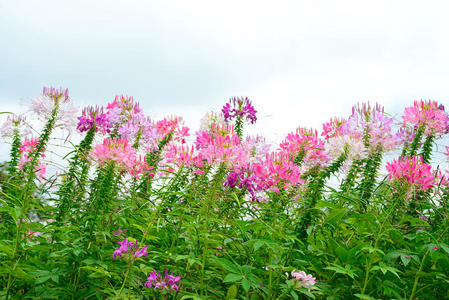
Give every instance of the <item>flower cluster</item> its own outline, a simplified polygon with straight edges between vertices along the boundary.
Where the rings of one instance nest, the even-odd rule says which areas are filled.
[[[19,169],[24,169],[27,164],[31,161],[32,155],[36,149],[38,144],[39,140],[38,138],[32,138],[28,139],[26,136],[24,140],[21,144],[20,147],[20,159],[18,165]],[[38,161],[35,170],[36,174],[40,177],[43,178],[46,172],[46,166],[42,164]],[[42,158],[46,157],[44,153],[42,153],[41,158]]]
[[[136,150],[130,146],[126,138],[105,138],[102,144],[97,145],[92,151],[92,156],[97,160],[100,165],[103,165],[108,163],[113,162],[115,166],[126,171],[138,179],[138,175],[146,168],[146,164],[142,161],[138,160],[135,154]]]
[[[78,108],[69,101],[68,90],[58,90],[52,87],[48,88],[44,87],[43,94],[32,99],[31,100],[31,110],[37,115],[39,119],[46,121],[52,117],[56,111],[55,121],[56,119],[55,126],[60,127],[67,130],[71,132],[72,128],[76,125],[76,121],[75,116],[78,110]]]
[[[323,138],[326,140],[333,137],[343,135],[343,126],[346,122],[346,119],[332,118],[329,122],[323,124],[323,129],[321,135],[325,137]]]
[[[132,259],[148,255],[147,251],[148,245],[141,247],[138,246],[138,241],[134,242],[136,243],[131,242],[126,238],[121,242],[117,243],[121,246],[115,250],[113,254],[113,259],[114,259],[118,258],[116,256],[123,257],[127,255]]]
[[[295,286],[298,288],[305,287],[305,288],[309,288],[315,285],[316,283],[316,278],[314,277],[310,274],[306,274],[304,271],[296,272],[296,270],[294,270],[291,272],[292,280],[296,281],[295,282]],[[288,272],[287,275],[288,277]]]
[[[173,276],[173,273],[169,274],[167,269],[165,269],[164,276],[154,270],[153,271],[147,279],[147,281],[144,286],[148,288],[152,288],[155,290],[160,290],[169,292],[173,290],[178,292],[178,287],[177,283],[181,278],[181,276]]]
[[[400,141],[397,135],[392,130],[393,119],[385,115],[383,107],[377,104],[373,107],[368,103],[362,103],[353,107],[352,114],[344,124],[342,127],[342,131],[346,134],[358,139],[368,139],[370,148],[374,149],[380,146],[384,151],[394,150]]]
[[[302,128],[298,128],[295,133],[289,133],[285,139],[280,145],[280,147],[283,151],[289,155],[292,160],[296,163],[302,162],[302,161],[306,162],[308,166],[312,166],[316,165],[325,166],[332,158],[325,152],[324,141],[320,140],[316,130],[309,130]]]
[[[82,115],[78,117],[79,123],[78,121],[77,129],[81,132],[88,131],[91,127],[95,125],[95,130],[105,134],[110,132],[110,124],[107,115],[103,111],[103,107],[97,107],[90,106],[82,109]]]
[[[226,122],[228,122],[235,117],[238,116],[243,119],[246,118],[251,124],[255,123],[257,119],[256,114],[257,112],[252,105],[250,100],[247,97],[243,98],[235,97],[230,99],[228,103],[223,106],[222,111]]]
[[[408,156],[400,156],[397,160],[387,163],[386,168],[389,173],[389,179],[400,179],[404,180],[411,185],[415,186],[420,189],[425,190],[433,187],[435,177],[429,164],[423,163],[422,157],[415,157],[411,158]]]
[[[425,134],[444,134],[449,132],[449,115],[445,111],[443,105],[439,105],[436,101],[427,100],[429,101],[420,100],[422,101],[414,101],[414,105],[410,107],[405,108],[404,115],[402,116],[403,122],[403,126],[407,126],[409,124],[415,127],[425,127]]]
[[[43,90],[43,95],[54,100],[56,102],[57,102],[62,100],[62,102],[68,102],[70,98],[69,97],[68,93],[68,89],[64,89],[64,91],[61,87],[59,90],[53,87],[44,87]]]
[[[0,128],[0,136],[3,137],[10,137],[16,134],[16,133],[20,136],[25,136],[31,134],[31,130],[30,126],[26,123],[26,117],[22,115],[8,115],[6,120],[2,125]]]

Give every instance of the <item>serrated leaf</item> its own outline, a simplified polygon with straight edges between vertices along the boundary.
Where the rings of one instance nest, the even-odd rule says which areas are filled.
[[[233,282],[238,281],[244,277],[240,274],[231,273],[227,275],[226,276],[223,280],[223,282],[227,283],[228,282]]]
[[[222,258],[218,259],[217,260],[222,267],[227,270],[233,273],[240,273],[239,267],[233,264],[233,263],[226,259]]]
[[[245,278],[241,281],[242,286],[246,292],[248,292],[250,288],[251,284],[249,280]]]

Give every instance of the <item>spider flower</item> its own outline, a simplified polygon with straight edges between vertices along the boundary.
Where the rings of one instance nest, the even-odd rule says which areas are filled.
[[[104,134],[109,133],[110,131],[110,126],[109,121],[107,115],[103,111],[103,107],[94,106],[88,106],[82,110],[82,115],[78,117],[79,122],[78,123],[77,128],[80,132],[84,132],[89,130],[92,126],[96,125],[96,130]]]
[[[391,179],[404,180],[411,185],[415,186],[420,189],[425,190],[433,187],[435,177],[429,164],[423,163],[422,157],[415,157],[411,158],[408,156],[401,156],[396,160],[394,160],[386,165],[386,168],[389,173],[389,178]]]
[[[105,138],[102,144],[96,145],[92,151],[92,155],[95,160],[101,165],[103,165],[112,162],[120,169],[127,171],[128,173],[137,178],[140,173],[146,168],[144,163],[136,158],[136,154],[135,156],[136,151],[128,142],[126,138]]]
[[[113,259],[115,259],[118,257],[126,257],[126,258],[134,260],[136,258],[149,255],[147,251],[148,245],[141,247],[138,246],[138,240],[134,243],[130,241],[126,238],[121,242],[117,242],[120,246],[114,251],[113,255]]]
[[[291,272],[292,278],[295,282],[296,287],[299,288],[303,287],[308,288],[315,285],[316,283],[316,278],[311,275],[312,274],[307,274],[303,271],[298,272],[295,270],[294,270]]]
[[[352,136],[357,139],[363,139],[367,133],[369,137],[369,145],[371,149],[376,149],[379,145],[384,151],[394,150],[400,142],[400,138],[392,129],[393,119],[387,116],[384,112],[384,108],[378,104],[373,107],[368,103],[364,103],[354,106],[352,110],[353,112],[342,127],[342,131],[347,135]]]
[[[181,276],[173,276],[173,273],[169,274],[168,273],[167,269],[165,269],[164,275],[163,275],[159,273],[154,270],[153,271],[147,279],[147,281],[144,286],[148,288],[153,288],[154,290],[158,290],[170,292],[174,290],[174,291],[178,291],[178,287],[177,283],[181,278]]]
[[[402,117],[403,121],[403,126],[411,125],[414,127],[418,127],[423,126],[426,134],[443,134],[448,133],[449,129],[449,115],[444,111],[444,106],[440,105],[435,101],[428,100],[428,101],[420,100],[422,101],[414,101],[414,105],[410,107],[405,108],[404,113]]]
[[[56,120],[55,125],[56,127],[60,127],[67,130],[71,132],[72,128],[76,125],[76,121],[75,116],[78,110],[78,109],[70,100],[68,93],[68,89],[63,90],[61,89],[58,90],[52,87],[48,88],[44,87],[42,95],[36,97],[31,100],[31,109],[38,117],[38,119],[45,121],[45,122],[51,118],[57,108],[55,119]]]
[[[228,122],[235,117],[239,116],[242,118],[246,118],[251,124],[255,123],[257,119],[256,114],[257,112],[252,105],[248,97],[243,98],[237,97],[233,97],[223,106],[222,111],[226,122]]]
[[[28,139],[26,136],[24,140],[21,144],[20,147],[20,159],[18,165],[19,169],[24,169],[31,160],[34,151],[36,150],[39,140],[38,138],[34,138]],[[39,162],[37,162],[37,166],[35,167],[35,171],[39,177],[43,178],[46,172],[46,168],[45,165],[44,165]],[[41,158],[42,158],[46,157],[44,153],[42,153]]]
[[[0,136],[5,137],[11,137],[17,133],[18,133],[19,136],[25,136],[31,134],[31,130],[30,126],[26,123],[26,117],[22,115],[17,115],[13,114],[15,115],[8,115],[6,121],[4,122],[0,128]]]

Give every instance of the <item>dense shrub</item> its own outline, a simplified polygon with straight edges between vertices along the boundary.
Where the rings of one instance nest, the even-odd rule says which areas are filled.
[[[4,140],[11,143],[10,159],[1,169],[0,228],[0,296],[7,299],[277,299],[449,299],[448,171],[442,166],[430,165],[436,152],[436,141],[449,132],[449,117],[442,106],[433,101],[417,101],[405,110],[400,123],[395,121],[378,105],[361,104],[354,107],[351,115],[344,119],[335,118],[324,124],[321,132],[301,127],[288,134],[278,146],[269,146],[262,136],[244,136],[244,128],[257,121],[257,112],[248,98],[232,98],[219,113],[210,113],[205,116],[198,131],[192,136],[180,117],[171,117],[156,121],[145,115],[132,97],[118,96],[105,107],[86,107],[78,118],[67,90],[44,88],[43,94],[31,100],[31,111],[39,117],[41,129],[26,122],[31,116],[9,114],[1,130]],[[53,145],[55,131],[68,131],[71,150],[61,160],[65,165],[64,172],[49,172],[47,154],[64,149]],[[75,128],[82,137],[76,146],[70,143]]]

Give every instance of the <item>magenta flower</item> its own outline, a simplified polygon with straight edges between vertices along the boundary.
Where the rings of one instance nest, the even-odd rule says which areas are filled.
[[[362,139],[367,132],[370,138],[370,146],[373,150],[379,146],[386,151],[395,149],[400,142],[399,136],[392,131],[393,119],[387,116],[384,112],[384,108],[378,104],[373,107],[368,103],[364,103],[354,106],[352,110],[354,112],[341,127],[342,132],[347,135],[354,137],[357,139]]]
[[[145,162],[138,160],[135,154],[136,150],[129,144],[126,138],[122,138],[118,139],[114,138],[105,138],[102,144],[95,146],[91,153],[95,160],[101,165],[113,162],[115,167],[126,171],[134,177],[139,178],[139,174],[144,171],[147,167]]]
[[[39,138],[34,138],[28,139],[26,136],[24,140],[21,144],[20,147],[20,159],[18,164],[18,168],[23,170],[26,166],[31,160],[33,152],[35,151],[39,140]],[[46,166],[38,162],[36,168],[35,166],[35,171],[39,177],[43,178],[46,172]],[[41,158],[45,158],[44,149],[41,155]]]
[[[121,257],[125,257],[126,255],[127,259],[129,259],[133,260],[136,258],[149,255],[147,251],[148,245],[143,246],[145,247],[139,247],[138,245],[138,241],[134,242],[136,243],[131,242],[126,238],[121,242],[117,243],[121,246],[115,250],[113,254],[113,259],[117,259],[117,256]]]
[[[448,132],[449,126],[449,116],[444,110],[444,106],[440,105],[435,101],[428,100],[428,101],[420,100],[422,101],[414,101],[414,106],[405,108],[404,113],[402,117],[403,121],[403,126],[412,125],[413,127],[417,127],[424,126],[426,134],[444,134]]]
[[[173,276],[172,272],[169,276],[167,269],[165,269],[165,272],[164,276],[154,270],[153,271],[147,279],[147,281],[144,286],[148,288],[152,288],[156,290],[166,291],[169,292],[173,290],[178,292],[178,287],[177,283],[181,278],[181,276]]]
[[[389,179],[400,179],[404,180],[411,185],[415,186],[419,189],[425,190],[433,187],[435,177],[429,164],[423,163],[422,157],[415,157],[411,158],[408,156],[401,156],[396,160],[394,160],[386,165],[386,168],[389,173]]]
[[[222,111],[226,122],[228,122],[235,117],[239,116],[242,118],[246,118],[251,124],[255,123],[257,119],[256,114],[257,112],[252,105],[250,100],[246,97],[244,98],[235,97],[230,99],[228,103],[223,106]]]
[[[318,165],[321,166],[326,166],[332,158],[325,152],[324,145],[324,141],[320,140],[316,130],[309,130],[302,128],[298,128],[295,133],[289,133],[285,139],[280,145],[281,149],[294,161],[299,155],[303,155],[303,160],[306,165],[310,167]]]
[[[109,121],[107,115],[103,111],[103,107],[98,107],[88,106],[82,110],[82,116],[78,117],[79,123],[78,121],[77,129],[81,132],[87,131],[94,125],[96,126],[96,130],[104,134],[105,134],[110,132],[110,127]]]
[[[113,232],[114,235],[118,235],[123,234],[127,232],[127,229],[123,229],[123,230],[119,228],[118,230]]]
[[[52,99],[56,102],[63,100],[61,101],[64,102],[69,102],[68,89],[63,90],[61,87],[59,90],[53,87],[47,88],[49,87],[44,87],[43,90],[43,95],[48,97]]]

